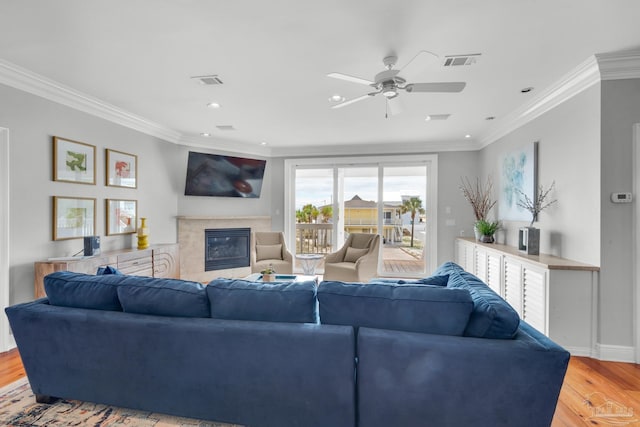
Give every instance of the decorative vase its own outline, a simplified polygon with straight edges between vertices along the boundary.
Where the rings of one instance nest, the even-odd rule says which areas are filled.
[[[539,255],[540,235],[540,229],[533,227],[524,227],[519,229],[519,237],[518,250],[525,252],[529,255]]]
[[[482,235],[480,239],[479,240],[483,243],[494,243],[495,240],[493,235]]]
[[[275,277],[276,277],[275,273],[266,273],[262,275],[262,281],[265,282],[271,282],[275,281]]]
[[[146,224],[146,222],[147,218],[140,218],[141,222],[140,227],[139,227],[137,232],[138,244],[137,249],[144,249],[148,248],[149,245],[148,240],[148,230]]]
[[[477,227],[477,223],[474,223],[474,233],[476,241],[481,241],[482,236],[480,232],[479,232]]]

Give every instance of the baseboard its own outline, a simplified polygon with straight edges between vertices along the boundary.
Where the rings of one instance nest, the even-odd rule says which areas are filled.
[[[590,347],[579,347],[563,346],[564,349],[568,351],[572,356],[585,357],[594,357],[594,353]]]
[[[592,357],[605,361],[612,361],[619,362],[636,363],[635,356],[635,348],[631,346],[605,345],[601,344],[596,344]]]

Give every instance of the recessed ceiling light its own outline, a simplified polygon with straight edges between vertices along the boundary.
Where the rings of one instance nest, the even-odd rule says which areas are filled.
[[[260,145],[265,146],[267,145],[267,142],[262,141],[260,144]]]
[[[471,135],[470,134],[466,134],[465,137],[465,138],[469,139],[467,138],[471,138]]]
[[[430,115],[427,115],[425,119],[425,121],[430,121],[432,119]]]
[[[329,99],[330,102],[339,103],[344,101],[345,99],[346,98],[338,94],[333,94]]]
[[[531,87],[527,87],[522,89],[521,88],[521,93],[527,93],[533,90],[535,88]]]
[[[212,135],[209,133],[200,133],[200,136],[205,137],[209,137]]]
[[[221,105],[219,103],[215,102],[211,102],[207,104],[207,107],[214,109],[220,108]]]

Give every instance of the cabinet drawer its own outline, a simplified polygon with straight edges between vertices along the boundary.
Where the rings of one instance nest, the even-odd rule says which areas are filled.
[[[152,250],[146,250],[144,251],[137,251],[118,255],[118,262],[117,267],[123,274],[130,275],[153,276],[153,267]]]

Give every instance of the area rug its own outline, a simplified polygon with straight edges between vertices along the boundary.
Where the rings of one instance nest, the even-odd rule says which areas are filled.
[[[128,409],[80,401],[59,399],[52,404],[37,404],[26,377],[0,389],[0,425],[10,427],[43,426],[55,426],[134,427],[238,427],[243,426],[212,422]]]

